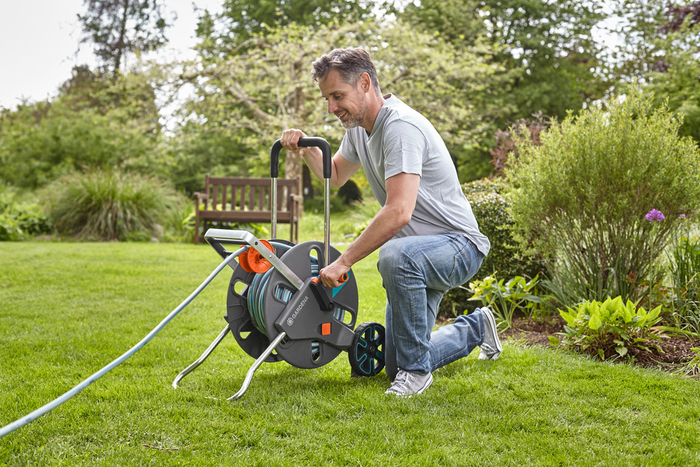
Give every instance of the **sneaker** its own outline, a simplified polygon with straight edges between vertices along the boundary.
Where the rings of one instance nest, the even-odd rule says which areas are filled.
[[[426,390],[431,384],[433,380],[432,374],[422,375],[401,370],[399,370],[395,379],[390,387],[386,390],[385,394],[391,394],[403,397],[410,397],[416,394],[419,394]]]
[[[503,349],[499,339],[495,319],[490,309],[486,307],[480,309],[484,318],[485,334],[483,342],[481,346],[481,351],[478,358],[480,360],[497,360],[501,354]]]

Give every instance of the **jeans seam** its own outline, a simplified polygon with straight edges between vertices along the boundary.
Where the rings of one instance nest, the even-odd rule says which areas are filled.
[[[466,242],[464,246],[458,252],[456,256],[453,264],[453,268],[449,276],[449,282],[451,289],[463,284],[453,285],[453,278],[454,274],[457,269],[457,262],[460,256],[465,255],[467,258],[467,272],[471,271],[471,255],[466,251],[470,244],[469,240],[465,238]]]

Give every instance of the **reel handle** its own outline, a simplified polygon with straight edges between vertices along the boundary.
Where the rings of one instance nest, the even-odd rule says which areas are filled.
[[[318,137],[301,137],[298,142],[298,146],[303,147],[318,147],[322,152],[324,187],[324,251],[325,263],[323,267],[328,266],[329,262],[330,242],[330,179],[332,175],[332,158],[330,145],[325,139]],[[271,188],[272,200],[272,238],[276,238],[277,210],[277,180],[279,173],[279,153],[282,148],[281,140],[278,139],[273,145],[271,151],[271,172],[272,184]]]
[[[325,179],[330,179],[332,175],[332,167],[331,163],[332,157],[330,144],[325,139],[318,137],[304,137],[299,139],[298,144],[299,147],[317,147],[322,150],[323,160],[323,175]],[[279,174],[279,155],[281,148],[282,150],[281,140],[278,139],[273,145],[271,151],[271,162],[270,173],[271,178],[278,178]]]

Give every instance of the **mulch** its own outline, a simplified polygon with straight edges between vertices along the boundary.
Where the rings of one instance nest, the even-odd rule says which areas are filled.
[[[630,349],[631,358],[625,359],[637,365],[665,370],[673,370],[686,363],[696,355],[690,348],[700,347],[700,341],[683,336],[676,336],[665,333],[665,337],[656,342],[663,352],[649,352],[639,349]],[[561,317],[557,316],[546,322],[539,322],[523,318],[514,319],[512,327],[500,334],[502,340],[510,339],[525,345],[550,347],[549,336],[556,336],[557,333],[564,332],[564,326],[565,322]]]

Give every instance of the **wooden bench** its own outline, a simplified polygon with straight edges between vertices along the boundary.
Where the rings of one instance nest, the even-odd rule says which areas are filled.
[[[203,225],[202,233],[207,231],[207,222],[257,223],[271,223],[272,214],[271,207],[271,178],[261,178],[213,177],[206,173],[204,193],[195,193],[196,203],[195,232],[194,243],[198,244],[203,238],[200,234],[200,221]],[[277,179],[277,224],[290,224],[290,241],[296,243],[298,239],[299,193],[300,179]],[[203,209],[199,208],[203,201]]]

